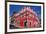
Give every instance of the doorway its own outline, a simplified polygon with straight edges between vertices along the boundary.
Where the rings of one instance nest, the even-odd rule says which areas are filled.
[[[27,28],[27,21],[24,22],[24,27]]]

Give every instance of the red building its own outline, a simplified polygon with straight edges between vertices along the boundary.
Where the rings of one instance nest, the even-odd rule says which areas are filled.
[[[17,13],[16,13],[11,17],[12,19],[13,21],[14,19],[13,24],[14,26],[20,28],[36,28],[40,27],[40,21],[36,13],[37,12],[35,12],[29,7],[24,7],[22,10]]]

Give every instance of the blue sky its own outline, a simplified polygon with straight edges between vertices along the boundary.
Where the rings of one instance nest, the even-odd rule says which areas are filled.
[[[9,7],[10,11],[10,16],[12,16],[14,11],[17,13],[23,8],[25,7],[29,7],[35,11],[40,18],[41,14],[41,6],[31,6],[19,5],[10,5],[10,9]]]

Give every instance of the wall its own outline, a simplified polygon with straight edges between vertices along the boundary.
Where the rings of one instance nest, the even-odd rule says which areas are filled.
[[[0,0],[0,34],[4,34],[5,32],[4,31],[5,30],[5,27],[4,26],[5,26],[5,8],[4,7],[5,7],[5,0]],[[16,34],[46,34],[46,31],[43,32],[31,32],[31,33],[16,33]],[[46,0],[43,1],[43,0],[30,0],[35,2],[46,2]],[[46,22],[46,15],[45,15],[45,22]],[[46,3],[45,6],[46,6]],[[46,11],[45,14],[46,14]],[[45,24],[46,24],[46,23]],[[46,26],[46,25],[45,25]],[[45,28],[46,28],[46,27]],[[46,30],[46,29],[45,29]],[[15,33],[14,34],[15,34]]]

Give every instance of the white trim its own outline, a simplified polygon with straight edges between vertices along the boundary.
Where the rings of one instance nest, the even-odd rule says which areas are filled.
[[[7,32],[12,32],[23,31],[30,31],[39,30],[43,30],[43,5],[41,4],[34,4],[28,3],[30,4],[26,3],[18,3],[14,2],[16,3],[12,2],[8,2],[7,5]],[[9,23],[10,25],[9,20],[10,22],[9,17],[9,6],[10,4],[15,5],[25,5],[36,6],[41,6],[41,28],[34,28],[22,29],[9,29]]]

